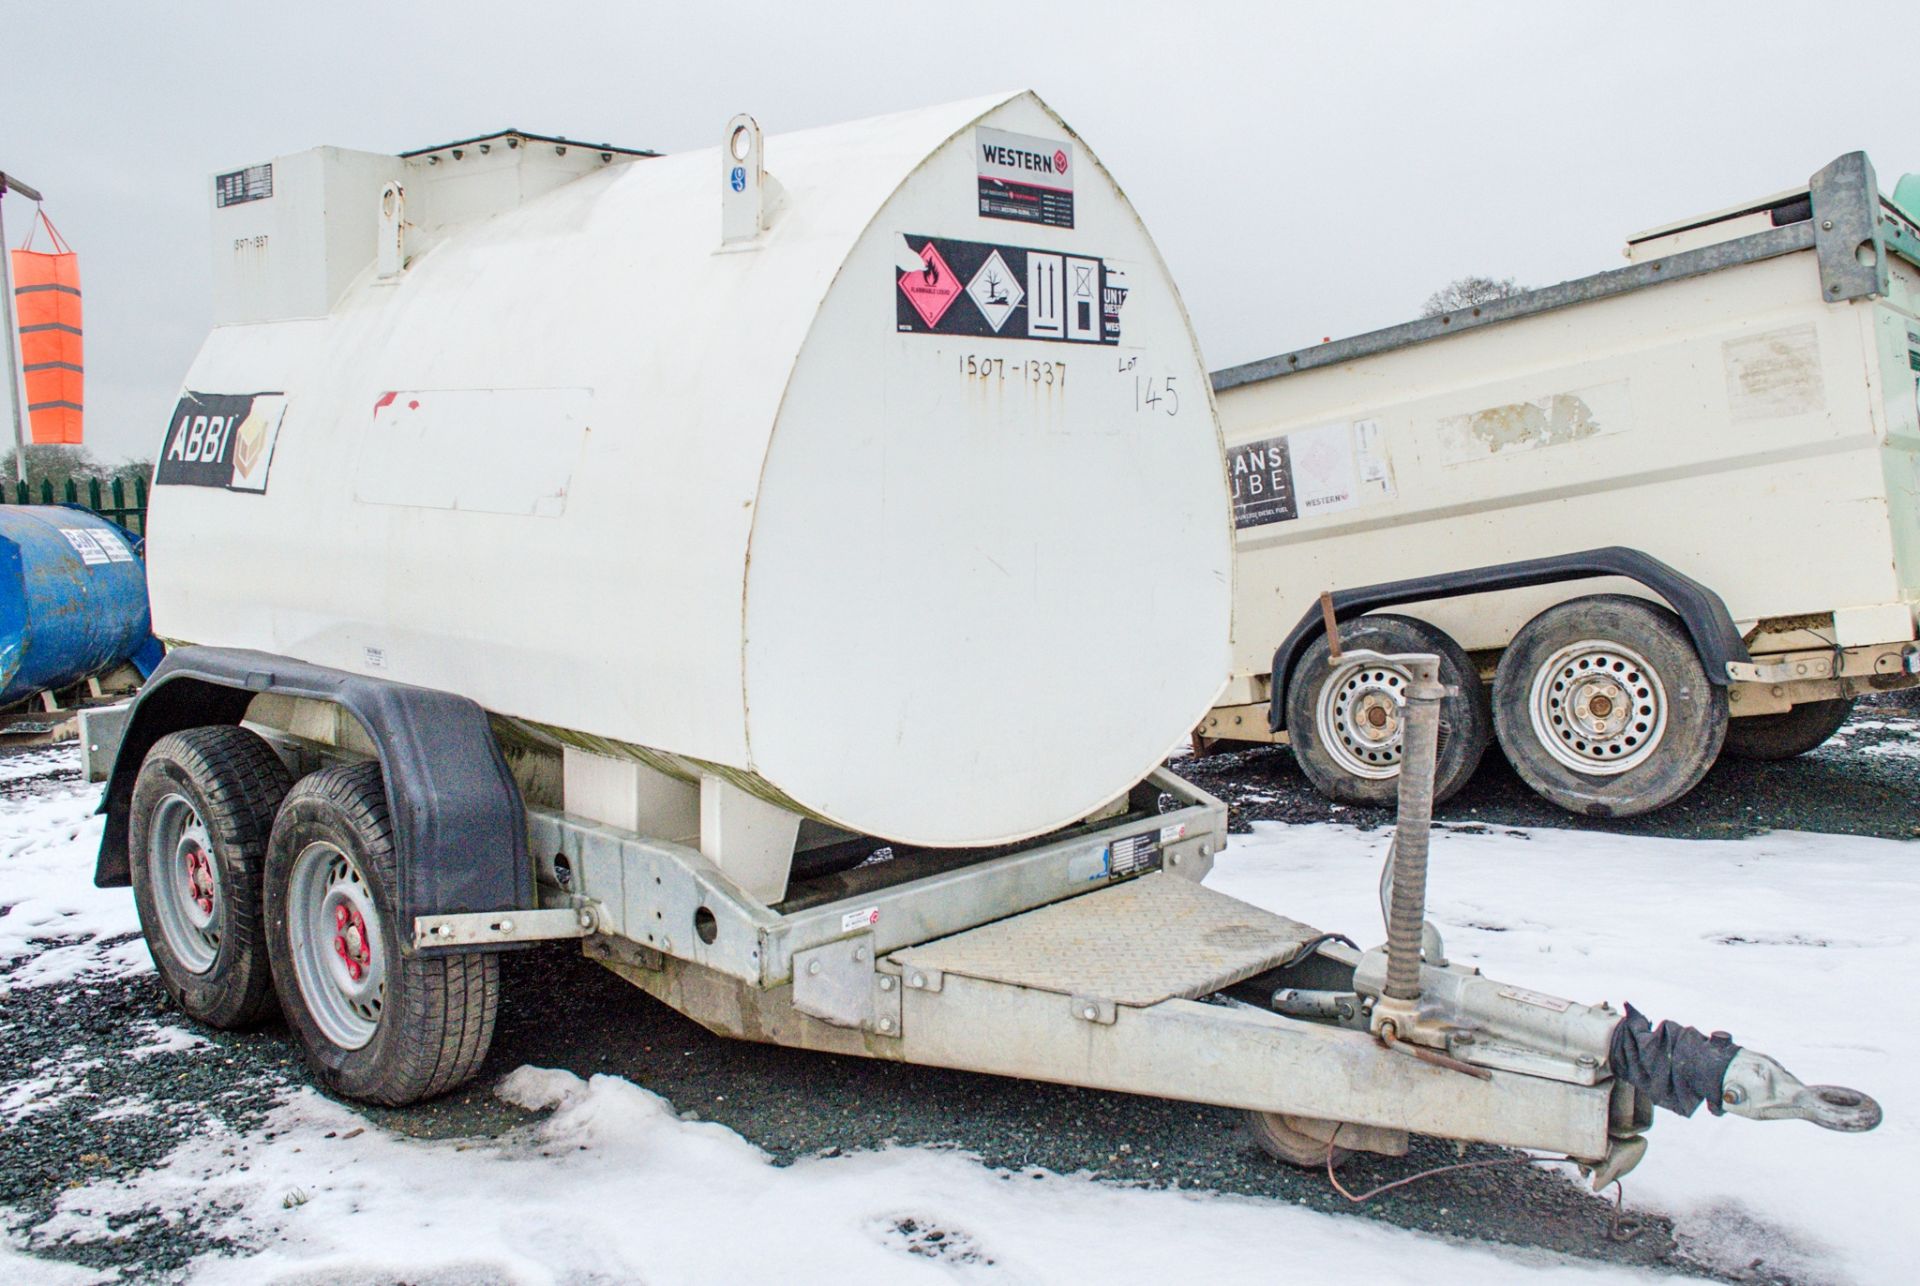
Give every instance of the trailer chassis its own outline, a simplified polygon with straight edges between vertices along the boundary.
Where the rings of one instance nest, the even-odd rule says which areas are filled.
[[[1882,1115],[1871,1097],[1842,1087],[1804,1085],[1770,1058],[1699,1032],[1498,982],[1451,961],[1425,914],[1426,863],[1441,688],[1435,656],[1346,653],[1409,673],[1400,811],[1381,892],[1388,942],[1375,950],[1215,892],[1202,883],[1226,840],[1226,806],[1162,768],[1080,825],[996,851],[909,850],[787,887],[771,903],[746,888],[757,867],[726,868],[728,857],[550,807],[526,806],[478,707],[455,696],[329,673],[276,658],[195,649],[175,654],[126,719],[97,725],[102,769],[113,741],[99,879],[114,884],[126,869],[126,792],[148,749],[167,730],[245,722],[296,775],[378,760],[387,794],[407,804],[416,897],[393,905],[403,957],[484,954],[539,940],[579,939],[585,954],[713,1031],[742,1039],[1239,1108],[1256,1115],[1261,1143],[1289,1161],[1332,1164],[1348,1150],[1404,1154],[1411,1132],[1561,1153],[1603,1187],[1639,1161],[1655,1105],[1868,1131]],[[462,872],[530,890],[495,910],[444,910],[440,795],[413,775],[430,729],[462,818],[513,819],[513,835],[494,827],[483,851],[457,854]]]
[[[766,1043],[1204,1103],[1284,1118],[1335,1148],[1404,1154],[1410,1132],[1561,1153],[1580,1163],[1598,1189],[1633,1167],[1644,1153],[1656,1095],[1614,1066],[1623,1013],[1490,980],[1473,967],[1449,962],[1423,908],[1439,687],[1435,658],[1392,656],[1419,679],[1409,697],[1409,756],[1383,900],[1390,941],[1371,951],[1210,890],[1201,883],[1226,840],[1223,804],[1163,769],[1136,788],[1119,817],[1013,851],[898,882],[860,886],[830,899],[772,907],[753,900],[700,852],[544,808],[528,810],[542,909],[526,915],[422,916],[414,922],[418,946],[578,936],[586,955],[716,1033]],[[1762,1119],[1799,1118],[1848,1132],[1873,1128],[1881,1113],[1870,1097],[1838,1087],[1806,1087],[1768,1057],[1687,1031],[1721,1060],[1709,1108]]]

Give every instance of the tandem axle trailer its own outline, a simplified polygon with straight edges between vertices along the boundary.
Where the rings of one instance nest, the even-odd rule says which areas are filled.
[[[121,725],[97,730],[113,754],[100,882],[133,882],[163,981],[189,1014],[220,1027],[250,1021],[275,992],[320,1079],[336,1092],[396,1105],[432,1096],[470,1075],[484,1056],[499,996],[496,954],[538,940],[577,939],[586,955],[710,1029],[732,1037],[827,1052],[1049,1081],[1245,1109],[1268,1152],[1301,1165],[1336,1162],[1355,1149],[1402,1155],[1413,1132],[1564,1153],[1603,1186],[1640,1160],[1654,1105],[1870,1130],[1881,1116],[1872,1098],[1840,1087],[1805,1086],[1768,1057],[1698,1032],[1500,982],[1451,961],[1423,914],[1439,686],[1432,656],[1347,657],[1406,669],[1412,748],[1389,870],[1387,944],[1374,948],[1217,893],[1202,882],[1227,840],[1225,806],[1162,768],[1098,815],[1033,841],[990,850],[913,849],[819,828],[805,835],[780,899],[758,899],[728,873],[728,792],[710,779],[672,835],[620,825],[606,818],[683,785],[644,764],[569,747],[455,697],[255,654],[189,647],[171,654]],[[519,886],[517,899],[476,910],[464,895]],[[249,939],[248,910],[264,909],[262,940]]]
[[[1720,754],[1779,760],[1814,749],[1843,724],[1857,696],[1920,685],[1920,513],[1913,490],[1920,426],[1920,175],[1884,195],[1867,156],[1842,155],[1791,191],[1630,237],[1626,267],[1213,373],[1236,500],[1236,637],[1230,682],[1196,732],[1205,743],[1285,743],[1321,792],[1352,804],[1391,801],[1402,736],[1393,673],[1324,665],[1330,617],[1349,646],[1440,652],[1449,688],[1439,790],[1443,799],[1467,782],[1491,742],[1542,797],[1581,815],[1628,817],[1671,804],[1698,783]]]

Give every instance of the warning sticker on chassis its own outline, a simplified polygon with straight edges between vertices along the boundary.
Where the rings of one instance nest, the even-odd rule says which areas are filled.
[[[1129,290],[1123,269],[1096,257],[909,234],[904,239],[924,266],[917,270],[894,270],[897,332],[1028,339],[1117,346],[1121,338],[1121,313]]]

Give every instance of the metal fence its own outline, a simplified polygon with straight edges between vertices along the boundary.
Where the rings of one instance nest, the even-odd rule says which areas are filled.
[[[37,487],[20,480],[7,489],[15,502],[21,504],[50,504],[64,503],[81,505],[116,523],[135,536],[144,538],[148,487],[143,479],[114,478],[109,482],[96,477],[81,480],[70,477],[59,487],[50,479],[43,479]]]

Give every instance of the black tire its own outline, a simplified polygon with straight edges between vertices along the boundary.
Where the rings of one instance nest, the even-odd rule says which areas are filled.
[[[326,1089],[347,1097],[390,1106],[403,1106],[442,1094],[473,1076],[490,1047],[499,999],[498,961],[493,953],[428,956],[402,956],[396,897],[396,853],[380,765],[370,761],[315,772],[295,785],[281,807],[268,850],[265,876],[269,950],[281,1007],[303,1046],[313,1073]],[[364,994],[349,994],[364,981]]]
[[[137,776],[130,805],[128,851],[136,909],[163,987],[185,1014],[219,1030],[246,1027],[271,1014],[274,1004],[261,903],[264,860],[275,813],[291,782],[285,766],[260,736],[239,726],[208,726],[172,733],[160,739],[147,754]]]
[[[1305,1168],[1339,1167],[1352,1156],[1351,1149],[1334,1145],[1330,1141],[1338,1128],[1338,1123],[1258,1110],[1247,1110],[1246,1115],[1254,1141],[1268,1156],[1288,1164]],[[1324,1138],[1316,1137],[1301,1126],[1315,1126]]]
[[[1854,698],[1837,699],[1801,703],[1784,712],[1730,719],[1722,751],[1740,758],[1761,761],[1785,760],[1809,752],[1827,741],[1852,716]]]
[[[1405,684],[1405,674],[1329,668],[1329,644],[1324,634],[1305,650],[1290,679],[1286,701],[1287,730],[1294,757],[1312,784],[1322,794],[1342,803],[1392,807],[1398,796],[1399,719],[1389,713],[1391,691]],[[1343,649],[1363,648],[1385,653],[1430,653],[1439,656],[1441,680],[1451,694],[1441,703],[1441,726],[1435,776],[1435,803],[1451,797],[1472,777],[1491,738],[1491,720],[1486,689],[1469,657],[1446,633],[1424,622],[1388,613],[1360,617],[1339,626]],[[1377,712],[1389,731],[1377,746],[1353,735],[1344,722],[1361,706],[1330,696],[1324,711],[1322,697],[1330,681],[1340,679],[1367,709],[1360,719]]]
[[[1502,656],[1495,678],[1493,700],[1496,736],[1517,774],[1538,793],[1569,812],[1594,817],[1631,817],[1666,806],[1689,792],[1713,765],[1728,731],[1726,687],[1711,683],[1680,618],[1664,606],[1625,595],[1596,595],[1564,602],[1540,614],[1522,628]],[[1542,740],[1542,726],[1554,739],[1552,746]]]

